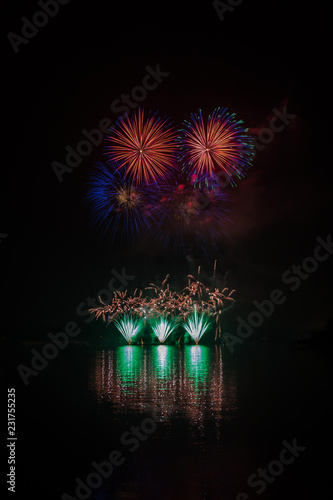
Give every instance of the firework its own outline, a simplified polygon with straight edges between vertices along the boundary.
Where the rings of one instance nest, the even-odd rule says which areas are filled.
[[[96,320],[100,317],[109,324],[117,319],[120,315],[127,314],[131,314],[136,315],[145,319],[147,314],[148,306],[147,299],[142,296],[142,291],[138,292],[137,288],[134,292],[133,296],[129,296],[126,289],[123,293],[119,291],[114,292],[114,296],[110,304],[105,304],[99,296],[99,299],[101,306],[89,309],[89,312],[95,314]]]
[[[194,313],[185,320],[184,325],[185,330],[186,330],[195,342],[197,345],[201,338],[206,331],[209,326],[209,321],[204,315],[197,312],[196,306],[194,309]]]
[[[180,321],[185,321],[192,333],[189,332],[193,339],[199,341],[208,326],[207,317],[214,319],[216,324],[215,339],[221,336],[221,319],[223,311],[226,307],[235,301],[232,295],[236,291],[225,288],[220,291],[219,288],[212,289],[200,281],[200,265],[198,271],[198,276],[188,275],[188,285],[180,291],[171,291],[168,283],[169,275],[165,278],[160,286],[152,283],[145,289],[154,291],[152,297],[144,296],[142,291],[135,290],[133,295],[128,295],[127,290],[123,292],[116,291],[110,304],[106,304],[99,298],[101,305],[88,311],[95,314],[96,319],[101,318],[108,324],[115,322],[120,323],[118,318],[129,317],[134,317],[146,320],[154,319],[154,332],[160,340],[167,337]],[[170,330],[171,320],[175,326]],[[216,271],[216,261],[214,267],[214,276]]]
[[[175,325],[170,323],[168,320],[162,317],[158,319],[152,328],[155,334],[161,343],[164,343],[169,335],[170,335],[175,328]]]
[[[205,174],[212,176],[217,172],[222,170],[225,174],[232,185],[235,185],[235,176],[239,179],[245,176],[245,174],[250,165],[253,158],[253,139],[248,133],[248,129],[242,125],[242,120],[237,121],[234,114],[230,114],[226,108],[217,108],[208,118],[207,122],[204,121],[201,110],[196,114],[191,114],[191,122],[185,121],[179,137],[181,153],[179,158],[184,162],[190,171],[200,175]]]
[[[176,132],[172,129],[168,123],[168,119],[163,119],[155,115],[144,118],[144,111],[139,109],[136,114],[132,117],[127,116],[119,120],[118,126],[108,138],[111,143],[108,151],[113,159],[119,163],[119,169],[125,168],[125,176],[130,178],[138,184],[144,179],[147,184],[165,176],[170,168],[173,168],[174,156],[176,149]]]
[[[169,275],[167,275],[163,281],[161,286],[150,283],[146,290],[153,290],[154,294],[152,298],[148,301],[147,308],[150,314],[156,316],[161,316],[165,317],[169,316],[173,318],[177,317],[179,313],[178,306],[178,298],[176,292],[171,292],[171,291],[167,282],[169,278]]]
[[[136,334],[140,331],[141,327],[141,323],[139,319],[129,314],[125,314],[120,320],[115,320],[115,324],[117,328],[124,337],[129,344],[131,344],[132,340]]]
[[[229,219],[229,196],[223,191],[214,185],[209,178],[188,173],[184,168],[176,168],[165,182],[160,184],[159,189],[160,196],[159,203],[156,209],[156,220],[158,220],[158,230],[154,232],[165,248],[173,247],[175,251],[187,251],[191,248],[200,249],[206,253],[210,247],[215,247],[223,237],[228,237]]]
[[[139,237],[142,239],[149,233],[154,222],[154,204],[157,199],[155,194],[143,183],[139,186],[134,184],[130,181],[123,179],[117,171],[118,165],[110,162],[105,165],[99,163],[96,170],[90,177],[87,199],[94,225],[96,225],[101,229],[103,234],[109,234],[112,243],[117,235],[119,241],[130,238],[135,239]]]

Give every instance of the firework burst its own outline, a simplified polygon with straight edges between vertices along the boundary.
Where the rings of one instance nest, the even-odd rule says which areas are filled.
[[[230,114],[226,108],[217,108],[208,118],[207,122],[204,121],[201,110],[196,114],[191,114],[191,122],[185,121],[179,137],[181,153],[180,158],[186,164],[190,171],[200,175],[205,174],[212,176],[222,169],[232,185],[236,184],[235,177],[239,179],[245,176],[246,171],[250,167],[253,156],[253,139],[248,133],[248,129],[244,128],[241,120],[236,121],[235,114]]]
[[[174,156],[176,149],[176,132],[168,123],[168,119],[163,119],[155,115],[144,118],[144,111],[139,109],[136,114],[132,117],[127,116],[119,120],[118,126],[108,138],[111,143],[108,151],[113,159],[119,163],[119,169],[125,168],[125,175],[137,183],[139,183],[143,180],[148,184],[166,176],[169,169],[173,168],[174,162]]]
[[[158,197],[143,182],[139,185],[134,184],[129,180],[123,179],[117,171],[118,165],[111,162],[105,165],[99,163],[96,170],[90,177],[87,199],[94,225],[98,226],[102,231],[103,234],[109,234],[112,244],[116,236],[119,236],[119,241],[130,238],[135,239],[139,237],[142,239],[150,232],[154,219],[154,205],[158,202]]]
[[[202,176],[200,178],[194,174],[189,174],[183,169],[177,168],[164,184],[160,184],[160,197],[156,212],[158,223],[158,229],[155,233],[166,249],[173,245],[175,251],[193,248],[202,249],[205,253],[210,246],[216,246],[221,239],[228,236],[228,228],[230,223],[228,206],[229,196],[215,185],[210,178]]]

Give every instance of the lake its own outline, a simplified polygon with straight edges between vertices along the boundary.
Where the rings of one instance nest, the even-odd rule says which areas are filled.
[[[328,368],[325,350],[294,349],[289,345],[277,342],[248,342],[238,354],[231,354],[226,347],[199,345],[126,345],[108,349],[93,349],[87,346],[68,347],[25,387],[18,389],[18,458],[20,466],[18,483],[26,491],[33,489],[37,498],[66,500],[74,498],[168,500],[189,499],[240,500],[258,498],[308,498],[311,484],[318,492],[318,485],[307,482],[316,462],[314,458],[319,435],[324,434],[329,405],[325,380]],[[279,457],[285,441],[291,445],[296,438],[297,446],[306,447],[290,465],[284,465],[268,476],[269,480],[255,479],[249,485],[249,477]]]

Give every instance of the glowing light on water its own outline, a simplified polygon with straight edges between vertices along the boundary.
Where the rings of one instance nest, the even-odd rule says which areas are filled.
[[[133,361],[133,350],[135,347],[136,346],[129,345],[127,346],[122,346],[122,353],[124,358],[123,362],[125,359],[127,363],[132,363]]]
[[[147,416],[147,410],[153,412],[160,422],[166,422],[173,417],[188,419],[195,433],[204,431],[206,425],[211,429],[208,419],[214,419],[218,436],[221,430],[220,424],[236,415],[238,410],[237,370],[234,364],[228,363],[222,367],[222,356],[223,348],[220,346],[192,345],[183,346],[167,345],[144,346],[132,345],[124,345],[111,350],[97,351],[92,361],[89,379],[89,384],[97,399],[98,404],[104,407],[106,403],[111,404],[116,418],[124,419],[124,412],[132,414],[135,418]],[[172,434],[172,425],[167,427]]]
[[[132,394],[136,384],[136,380],[141,380],[141,390],[145,380],[144,369],[145,366],[144,361],[144,357],[141,346],[131,344],[127,345],[119,346],[115,351],[116,360],[113,371],[108,373],[107,375],[110,381],[117,381],[111,391],[117,390],[115,386],[122,387],[123,394]]]
[[[131,344],[132,339],[137,335],[141,328],[141,322],[138,318],[134,317],[131,315],[126,315],[126,314],[119,320],[115,320],[115,324],[117,328],[124,337],[129,344]]]
[[[201,361],[202,355],[202,346],[196,345],[190,347],[190,354],[191,362],[192,364],[196,364]]]
[[[194,313],[187,318],[184,323],[184,327],[187,332],[192,338],[197,345],[201,338],[208,328],[209,326],[209,321],[204,314],[198,314],[196,307]]]
[[[211,351],[209,347],[201,345],[192,345],[190,346],[185,346],[184,352],[185,356],[185,371],[187,376],[193,385],[193,389],[194,388],[199,390],[199,385],[205,382],[205,381],[209,375],[210,365],[210,353]]]
[[[170,335],[175,328],[175,327],[176,326],[166,319],[162,317],[161,319],[160,317],[152,327],[154,333],[157,337],[161,343],[164,343],[169,335]]]
[[[156,355],[158,356],[153,355],[154,365],[154,371],[155,369],[157,379],[169,379],[172,375],[172,365],[170,361],[170,352],[171,346],[163,345],[154,346],[156,349]]]

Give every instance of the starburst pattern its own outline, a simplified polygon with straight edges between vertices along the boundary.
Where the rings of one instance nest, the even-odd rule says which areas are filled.
[[[143,180],[148,184],[166,176],[168,170],[174,167],[174,156],[176,149],[176,132],[168,123],[168,119],[163,119],[154,115],[150,115],[145,119],[143,110],[139,109],[132,117],[127,116],[119,120],[118,127],[116,127],[108,138],[111,144],[108,151],[111,156],[119,165],[119,169],[125,169],[125,175],[137,183],[139,183]]]
[[[88,186],[87,202],[91,213],[93,224],[100,228],[103,234],[108,234],[112,244],[117,236],[118,244],[126,239],[136,240],[145,238],[149,233],[154,222],[154,207],[158,200],[157,195],[144,183],[137,185],[129,180],[123,179],[118,170],[118,165],[112,162],[105,164],[98,164],[95,171],[91,174]]]
[[[97,171],[91,174],[87,199],[93,221],[102,231],[103,236],[108,235],[113,245],[115,241],[121,246],[125,240],[134,244],[145,242],[154,250],[171,251],[192,256],[204,255],[209,258],[213,252],[220,251],[221,244],[230,235],[230,191],[223,190],[217,178],[222,171],[234,186],[237,179],[244,177],[253,159],[253,139],[238,119],[225,108],[216,108],[206,121],[201,112],[191,115],[191,122],[185,122],[178,138],[168,119],[150,113],[146,114],[140,108],[131,115],[120,118],[108,137],[107,155],[110,161],[105,165],[98,164]]]
[[[236,178],[243,178],[253,159],[253,138],[247,133],[248,129],[244,128],[242,120],[236,120],[234,113],[230,114],[226,108],[216,108],[205,123],[200,109],[198,114],[191,114],[191,122],[185,121],[179,139],[181,146],[181,151],[180,158],[189,167],[191,171],[197,174],[206,174],[212,176],[222,169],[232,185],[236,184]]]

